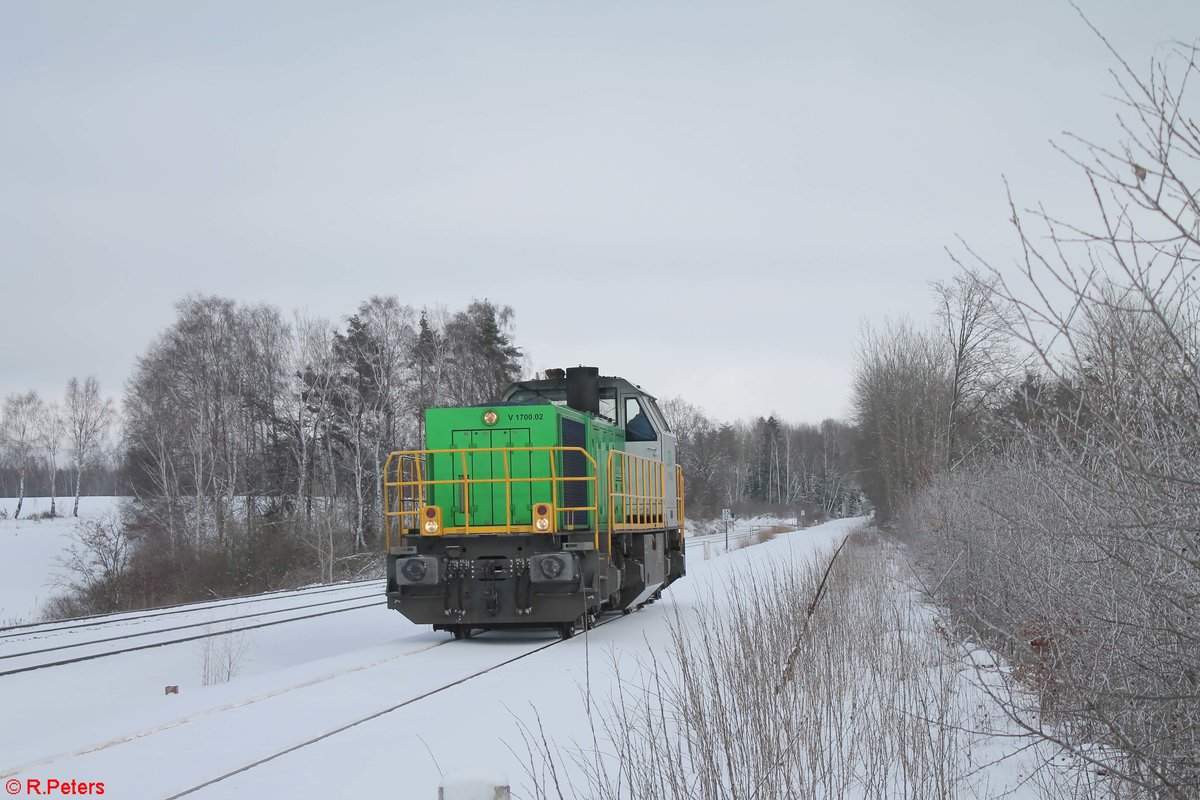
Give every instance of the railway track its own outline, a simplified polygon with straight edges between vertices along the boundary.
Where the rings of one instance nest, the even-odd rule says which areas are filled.
[[[246,698],[239,698],[220,706],[205,708],[155,727],[121,735],[99,745],[88,745],[81,748],[35,759],[10,768],[0,767],[0,780],[58,763],[65,759],[84,756],[176,729],[186,725],[197,724],[201,719],[250,706],[297,691],[308,689],[314,686],[378,667],[401,658],[420,655],[434,649],[453,643],[454,639],[448,638],[434,643],[424,644],[404,652],[339,670],[316,678],[308,678],[289,686],[277,687],[259,695]]]
[[[766,531],[775,530],[780,533],[798,530],[798,528],[788,525],[781,525],[777,526],[765,526],[757,527],[749,531],[735,534],[731,534],[727,537],[722,533],[691,537],[686,538],[684,544],[685,551],[707,544],[722,544],[727,540],[731,542],[747,540],[759,535]]]
[[[138,622],[142,620],[187,613],[274,601],[284,597],[308,596],[340,591],[357,586],[376,584],[382,586],[383,578],[325,584],[296,590],[280,590],[244,597],[225,598],[218,600],[173,604],[139,611],[89,615],[45,622],[19,624],[0,628],[0,641],[21,636],[35,637],[83,628]]]
[[[246,690],[217,690],[209,700],[184,692],[188,702],[173,712],[168,704],[157,715],[146,713],[137,718],[137,729],[118,720],[65,737],[48,727],[21,749],[21,763],[0,771],[0,779],[45,772],[44,766],[108,773],[115,779],[129,777],[131,796],[185,798],[219,796],[270,783],[300,765],[315,764],[383,728],[394,729],[411,717],[437,716],[442,708],[455,708],[510,684],[511,675],[543,674],[548,665],[574,664],[583,651],[556,651],[543,659],[534,657],[565,641],[509,636],[463,645],[448,637],[437,642],[424,631],[415,637],[402,628],[404,638],[365,646],[352,637],[302,668],[288,660],[289,672],[284,680],[246,684]],[[163,752],[190,752],[186,771],[148,773],[139,766]],[[623,640],[625,631],[614,629],[613,637],[601,631],[605,642]],[[689,547],[704,545],[704,539],[723,540],[724,534],[690,540]],[[618,616],[605,614],[596,627],[613,622]],[[730,535],[731,541],[756,535],[749,531]],[[58,682],[59,673],[49,672],[45,681]],[[287,759],[297,753],[302,761]]]
[[[349,581],[327,584],[296,590],[278,590],[245,597],[224,598],[219,600],[173,604],[137,612],[118,612],[80,616],[45,622],[24,623],[8,626],[0,626],[0,641],[17,637],[27,636],[34,637],[103,625],[116,625],[134,623],[153,618],[190,613],[205,609],[212,609],[274,601],[282,596],[316,595],[340,591],[352,587],[384,583],[379,577],[355,581]],[[725,541],[724,534],[711,534],[703,536],[689,537],[685,540],[685,548],[692,548],[707,542]],[[728,536],[729,541],[738,541],[755,536],[757,530]]]
[[[0,653],[0,677],[99,659],[150,649],[279,625],[380,606],[382,597],[378,591],[349,597],[302,604],[217,619],[212,619],[121,635],[98,638],[13,653]],[[143,642],[126,647],[108,648],[95,652],[72,655],[71,651],[78,653],[90,647],[110,645],[115,642],[132,640],[165,635],[165,639]],[[286,614],[286,618],[261,621],[263,617]],[[32,659],[34,663],[21,663],[21,659]],[[198,633],[191,633],[199,628],[209,629]],[[50,659],[38,659],[38,656],[50,656]],[[212,630],[213,626],[221,626],[219,630]]]
[[[411,697],[359,716],[330,729],[199,782],[191,787],[167,796],[168,800],[189,796],[241,774],[386,715],[428,699],[568,641],[580,641],[582,635],[566,640],[556,638],[542,643],[532,644],[529,648],[432,688],[428,688]],[[308,689],[317,684],[339,679],[392,662],[399,658],[419,655],[434,649],[457,643],[455,639],[448,638],[429,644],[375,661],[354,666],[315,680],[307,680],[286,688],[273,690],[252,699],[240,699],[219,707],[209,709],[139,733],[125,735],[99,746],[93,745],[28,762],[0,772],[0,779],[5,779],[61,762],[65,759],[84,756],[180,728],[197,724],[199,719],[239,709],[276,698],[291,691]],[[597,622],[592,628],[598,628],[618,619],[620,615],[612,615]]]
[[[379,604],[378,591],[351,597],[310,603],[170,626],[7,653],[0,650],[0,677],[72,664],[150,649],[311,619],[373,607]],[[155,609],[139,614],[122,614],[75,618],[54,623],[29,624],[0,629],[0,645],[43,639],[73,631],[90,630],[113,625],[137,625],[175,615],[248,606],[280,600],[282,596],[306,599],[370,584],[382,584],[378,578],[329,586],[325,585],[297,592],[278,592],[205,604],[183,604]],[[161,640],[148,641],[124,647],[74,655],[90,647],[142,639],[176,633]],[[725,535],[717,534],[685,541],[685,548],[694,548],[707,543],[727,541]],[[758,535],[758,530],[729,535],[728,542],[743,541]],[[289,614],[286,618],[262,621],[263,617]],[[21,663],[21,659],[36,659],[33,663]],[[429,693],[434,695],[455,683]],[[529,652],[538,652],[556,641]],[[313,612],[296,615],[300,610]],[[36,658],[50,655],[50,660]]]
[[[557,639],[536,645],[523,652],[482,668],[437,687],[351,720],[305,740],[256,759],[171,795],[164,800],[177,800],[191,796],[269,763],[312,746],[369,722],[375,720],[442,693],[556,646],[576,639]],[[685,543],[685,548],[716,542],[724,542],[726,538],[724,534],[696,539]],[[748,539],[761,534],[763,530],[752,530],[727,537],[730,542]],[[592,626],[597,628],[621,618],[620,613],[615,613]],[[785,531],[796,529],[786,526],[777,526]]]
[[[569,639],[556,638],[551,641],[536,645],[530,649],[437,687],[345,723],[306,740],[257,759],[184,790],[168,796],[163,800],[176,800],[189,796],[283,757],[331,738],[352,729],[442,693],[558,645],[577,640],[573,637]],[[604,626],[622,617],[617,613],[592,625],[591,630]],[[447,640],[438,644],[448,644],[455,640]]]

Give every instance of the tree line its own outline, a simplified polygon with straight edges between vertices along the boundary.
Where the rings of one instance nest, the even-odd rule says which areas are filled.
[[[852,463],[853,430],[848,424],[828,418],[819,424],[783,422],[774,415],[729,423],[710,419],[700,407],[681,398],[670,398],[661,407],[678,440],[678,463],[684,468],[687,515],[695,520],[718,517],[723,507],[740,514],[769,510],[810,520],[818,520],[860,513],[864,500]]]
[[[58,613],[115,609],[333,579],[376,568],[382,533],[381,477],[388,452],[422,446],[424,410],[432,406],[459,406],[490,402],[523,373],[523,350],[514,343],[512,309],[479,299],[461,309],[413,308],[392,297],[371,297],[340,323],[215,296],[190,296],[176,304],[176,318],[138,357],[121,401],[120,493],[131,496],[119,517],[86,526],[84,547],[74,564],[104,563],[103,570],[76,570],[83,576]],[[773,416],[726,424],[712,420],[695,404],[673,399],[664,405],[679,438],[679,460],[686,472],[689,518],[713,516],[726,506],[744,512],[771,508],[813,519],[857,512],[862,497],[849,471],[850,428],[830,419],[818,425],[788,424]],[[41,436],[50,408],[14,394],[4,419],[6,448],[12,468],[24,464],[27,479],[53,455]],[[95,379],[72,383],[64,407],[89,410],[102,435],[116,416],[111,402],[101,401]],[[95,450],[88,439],[68,447],[73,463],[86,463]],[[74,392],[90,402],[73,405]]]
[[[184,596],[278,586],[306,579],[330,580],[370,564],[381,544],[382,516],[380,485],[385,458],[391,450],[419,447],[424,409],[432,405],[470,404],[488,401],[520,374],[522,351],[511,342],[512,309],[479,299],[454,312],[441,308],[417,310],[393,297],[370,297],[341,323],[296,313],[289,318],[272,306],[243,304],[217,296],[193,296],[178,303],[176,319],[138,358],[124,397],[124,467],[133,501],[127,509],[125,527],[139,543],[129,551],[127,602],[158,602],[165,587]]]
[[[1078,170],[1096,212],[1090,221],[1063,221],[1040,207],[1023,211],[1010,199],[1020,258],[1016,270],[997,270],[966,249],[956,278],[933,286],[937,312],[928,325],[897,319],[863,331],[854,376],[855,456],[864,488],[885,521],[906,536],[935,596],[966,640],[989,644],[1013,665],[1007,685],[995,692],[1018,728],[1073,755],[1086,784],[1121,797],[1192,798],[1200,796],[1200,589],[1200,302],[1196,281],[1200,263],[1200,130],[1186,85],[1200,78],[1195,47],[1178,47],[1142,76],[1117,58],[1120,140],[1109,144],[1077,137],[1064,153]]]
[[[45,400],[35,391],[11,394],[4,399],[0,414],[0,496],[15,498],[14,518],[20,518],[27,495],[50,496],[50,508],[42,513],[51,517],[58,516],[57,499],[60,491],[73,483],[71,515],[78,516],[79,499],[84,490],[85,477],[90,480],[89,493],[115,493],[117,481],[108,436],[117,415],[112,399],[102,396],[98,381],[90,375],[82,381],[70,378],[61,401]]]

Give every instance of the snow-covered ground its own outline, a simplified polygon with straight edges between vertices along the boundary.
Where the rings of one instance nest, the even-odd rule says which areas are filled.
[[[519,724],[539,725],[550,741],[562,744],[589,740],[583,688],[600,704],[657,655],[668,653],[669,622],[732,590],[734,576],[806,559],[835,545],[860,520],[845,520],[778,535],[773,541],[723,552],[723,535],[696,536],[689,547],[688,575],[665,592],[662,600],[627,617],[611,616],[600,628],[560,644],[547,632],[488,632],[463,642],[412,624],[380,602],[341,613],[35,671],[0,676],[0,779],[24,788],[30,779],[104,783],[105,796],[114,798],[235,797],[318,798],[372,796],[434,799],[442,776],[498,770],[518,789],[526,785],[527,752]],[[171,625],[209,624],[217,631],[248,623],[223,621],[316,600],[312,595],[286,593],[252,604],[210,603],[173,613]],[[19,636],[0,630],[0,672],[23,661],[12,654],[99,635],[94,629],[44,627]],[[1015,761],[1002,761],[985,775],[986,798],[1004,793],[1017,800],[1036,797]],[[353,598],[382,587],[370,584],[337,588],[321,598]],[[109,634],[163,624],[162,618],[148,623],[125,619],[107,625]],[[233,679],[205,686],[206,661],[211,676],[214,665],[226,664]],[[764,521],[743,519],[730,534],[736,538]],[[975,672],[963,664],[963,691],[968,691]],[[179,694],[165,694],[166,686],[179,686]]]
[[[59,576],[64,572],[57,562],[68,552],[78,520],[68,515],[49,519],[28,519],[33,515],[49,511],[51,498],[45,497],[25,497],[20,519],[12,519],[17,503],[15,498],[0,499],[0,508],[5,511],[4,518],[0,518],[0,627],[39,620],[46,601],[59,591]],[[114,509],[119,498],[109,497],[82,497],[80,501],[80,518],[93,518]],[[73,497],[58,497],[56,513],[70,515]]]
[[[192,642],[0,678],[0,707],[7,723],[0,732],[0,774],[6,780],[65,776],[81,781],[105,781],[106,797],[162,798],[554,641],[546,632],[485,633],[460,643],[386,610],[381,602],[375,607],[233,635],[231,650],[241,651],[234,680],[217,685],[201,686],[203,644]],[[796,558],[843,535],[849,522],[784,535],[768,545],[752,547],[708,560],[690,551],[689,575],[667,591],[661,602],[570,640],[203,790],[197,796],[248,796],[343,797],[384,789],[405,797],[436,797],[440,773],[458,768],[497,767],[519,783],[522,748],[515,719],[535,706],[548,728],[564,739],[579,734],[580,686],[587,682],[610,685],[609,654],[635,660],[666,637],[667,614],[690,606],[735,564],[763,558]],[[166,685],[179,685],[179,694],[164,695]]]

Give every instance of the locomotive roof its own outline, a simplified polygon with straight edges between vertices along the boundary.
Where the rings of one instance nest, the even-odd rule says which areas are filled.
[[[505,399],[518,390],[523,390],[541,393],[548,391],[559,391],[566,392],[567,382],[565,378],[546,379],[518,381],[511,384],[502,395]],[[623,390],[623,393],[640,395],[656,401],[655,397],[624,378],[616,376],[598,376],[598,387],[602,393],[607,390]]]

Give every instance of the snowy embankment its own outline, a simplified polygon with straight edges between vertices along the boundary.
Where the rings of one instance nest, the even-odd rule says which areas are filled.
[[[24,500],[20,519],[13,519],[17,503],[16,498],[0,499],[0,550],[0,626],[8,626],[40,620],[47,599],[62,591],[61,580],[64,570],[60,563],[68,554],[78,519],[69,516],[74,498],[58,498],[56,512],[67,515],[44,519],[31,518],[50,510],[50,497],[29,497]],[[81,497],[80,502],[80,519],[99,517],[115,509],[120,497]]]
[[[515,789],[529,792],[528,755],[520,727],[532,726],[556,744],[591,741],[585,692],[596,709],[646,678],[652,659],[671,659],[671,627],[694,620],[714,602],[736,597],[747,574],[769,574],[783,564],[806,563],[831,551],[857,521],[840,521],[779,536],[771,541],[704,560],[701,538],[689,550],[688,575],[669,589],[661,601],[627,617],[611,616],[592,632],[561,643],[545,632],[489,632],[461,642],[412,623],[378,605],[211,639],[0,677],[0,703],[7,723],[0,732],[0,779],[25,781],[56,776],[105,783],[105,796],[120,798],[170,797],[206,784],[194,797],[270,796],[307,797],[395,796],[435,799],[441,775],[461,770],[495,769],[507,774]],[[986,715],[985,698],[972,693],[973,670],[954,663],[952,651],[942,662],[961,701]],[[1006,763],[997,776],[985,775],[986,797],[1018,784],[1017,770]],[[225,630],[228,611],[212,604],[180,615],[189,620],[211,619],[214,630]],[[226,682],[205,686],[202,677],[215,664],[228,666]],[[911,620],[895,636],[929,638],[931,631],[910,632]],[[179,694],[164,694],[164,686],[179,686]]]

